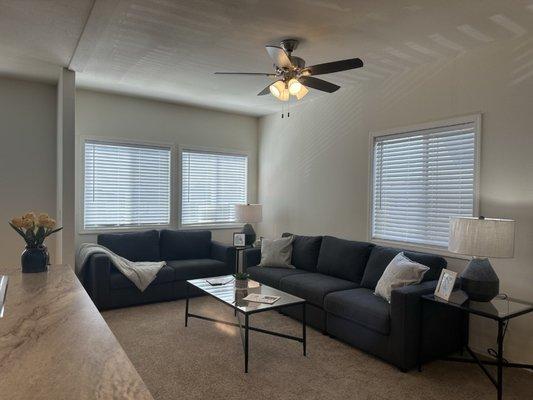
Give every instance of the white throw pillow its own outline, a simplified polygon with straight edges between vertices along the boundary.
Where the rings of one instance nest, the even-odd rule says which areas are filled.
[[[272,240],[263,238],[261,248],[261,260],[259,266],[264,267],[293,268],[295,267],[291,263],[292,249],[293,235],[288,237]]]
[[[374,294],[382,297],[390,303],[391,299],[391,293],[393,289],[413,284],[417,284],[421,282],[425,274],[429,269],[429,267],[411,260],[402,252],[399,252],[390,262],[383,273],[377,284]]]

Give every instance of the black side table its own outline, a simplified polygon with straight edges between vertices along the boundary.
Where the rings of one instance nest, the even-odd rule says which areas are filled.
[[[240,259],[241,258],[240,256],[243,251],[250,248],[253,248],[253,246],[249,245],[245,246],[234,246],[236,252],[235,257],[236,255],[235,264],[235,273],[239,273]]]
[[[444,358],[444,360],[467,363],[477,363],[481,369],[497,389],[497,399],[502,400],[503,396],[503,367],[533,369],[533,365],[529,364],[511,363],[506,361],[503,356],[504,350],[503,344],[508,323],[511,319],[528,313],[533,311],[533,305],[510,298],[496,298],[489,302],[477,302],[468,300],[461,304],[446,301],[431,294],[421,296],[421,303],[422,311],[425,302],[430,302],[438,304],[444,307],[451,307],[462,310],[468,318],[470,313],[497,321],[498,325],[496,360],[481,360],[470,348],[468,342],[468,335],[464,346],[471,358],[453,357]],[[420,343],[418,359],[419,367],[419,371],[421,371],[422,357],[422,343]],[[496,378],[487,368],[488,364],[490,366],[496,366],[497,370]],[[420,328],[420,338],[423,338],[423,324],[421,321]]]

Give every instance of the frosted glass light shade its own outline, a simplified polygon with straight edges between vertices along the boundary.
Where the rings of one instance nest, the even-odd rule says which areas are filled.
[[[301,85],[301,89],[299,91],[295,96],[296,96],[298,100],[302,99],[309,91],[304,85]]]
[[[236,204],[235,207],[236,221],[246,223],[257,223],[262,221],[262,204]]]
[[[483,219],[472,217],[451,217],[450,222],[449,242],[448,249],[452,252],[467,255],[481,257],[504,258],[513,258],[514,250],[515,220],[499,219],[487,218]]]
[[[281,81],[276,81],[276,82],[270,85],[269,88],[271,94],[277,98],[279,98],[282,92],[285,88],[285,84]]]
[[[288,82],[288,89],[291,95],[296,95],[301,89],[302,85],[297,79],[293,78]]]

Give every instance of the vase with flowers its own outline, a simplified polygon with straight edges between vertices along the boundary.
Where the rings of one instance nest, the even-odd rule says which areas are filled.
[[[41,213],[37,216],[34,212],[29,212],[21,217],[15,217],[8,224],[26,241],[26,246],[24,251],[21,256],[22,273],[27,273],[42,272],[47,270],[49,262],[49,254],[44,242],[47,237],[61,230],[62,227],[56,228],[56,221],[50,217],[45,213]]]

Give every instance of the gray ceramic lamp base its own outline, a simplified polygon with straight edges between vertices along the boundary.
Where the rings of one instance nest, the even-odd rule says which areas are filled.
[[[245,224],[243,228],[241,233],[245,233],[245,244],[247,245],[251,245],[255,242],[256,238],[256,234],[251,224]]]
[[[460,276],[461,280],[461,289],[466,292],[470,300],[483,302],[487,302],[491,300],[499,294],[499,279],[492,267],[488,259],[474,258],[470,262]]]

